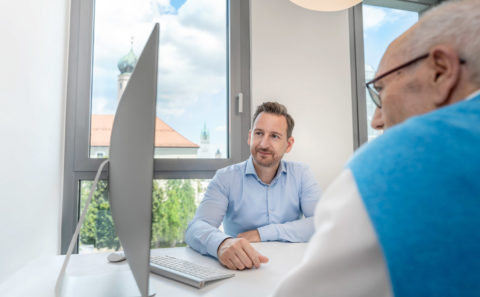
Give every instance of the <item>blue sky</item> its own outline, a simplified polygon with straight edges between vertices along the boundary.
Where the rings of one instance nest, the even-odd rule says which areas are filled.
[[[400,10],[367,5],[363,5],[364,29],[365,63],[371,66],[376,70],[378,67],[379,62],[389,43],[404,32],[418,20],[418,13],[414,12]]]
[[[187,1],[185,0],[171,0],[170,3],[177,11],[178,9],[179,8]]]

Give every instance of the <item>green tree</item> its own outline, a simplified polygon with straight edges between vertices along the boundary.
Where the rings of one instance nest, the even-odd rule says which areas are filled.
[[[191,180],[168,180],[164,185],[165,191],[155,181],[154,183],[152,233],[152,247],[163,247],[184,246],[184,232],[189,222],[193,217],[196,210],[195,199],[195,191]]]
[[[84,223],[80,232],[80,243],[85,244],[93,244],[95,248],[105,248],[118,250],[120,244],[114,229],[107,193],[107,182],[101,179],[97,184],[97,188],[92,197],[92,200],[86,215]],[[90,193],[92,182],[88,181],[82,181],[81,186],[81,209],[83,212],[83,208]]]
[[[120,247],[120,243],[115,231],[115,230],[109,204],[108,201],[102,201],[102,203],[98,204],[98,209],[96,227],[96,235],[97,240],[95,248],[102,248],[113,249],[118,250]]]
[[[184,246],[184,233],[188,224],[193,217],[196,210],[195,198],[196,192],[203,190],[199,181],[186,180],[172,180],[165,181],[153,181],[152,202],[152,235],[151,248],[162,247]],[[119,250],[120,245],[119,240],[115,233],[114,226],[107,194],[108,190],[106,181],[99,181],[80,233],[80,244],[92,244],[97,249],[103,248]],[[81,182],[81,208],[83,208],[90,192],[92,182],[86,181]],[[196,182],[196,189],[193,185]]]

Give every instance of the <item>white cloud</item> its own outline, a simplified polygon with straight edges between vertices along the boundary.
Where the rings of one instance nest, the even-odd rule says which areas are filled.
[[[224,132],[226,131],[226,126],[224,125],[220,125],[222,126],[218,126],[214,129],[217,131]]]
[[[403,10],[386,8],[364,5],[363,8],[363,20],[364,30],[366,31],[371,29],[375,30],[379,28],[386,23],[394,23],[398,22],[402,19],[412,14],[412,12]]]
[[[175,115],[182,115],[185,108],[197,102],[200,96],[215,94],[225,90],[226,80],[226,6],[218,4],[225,2],[214,0],[188,0],[175,14],[175,8],[171,6],[169,0],[114,0],[109,1],[97,1],[95,31],[95,69],[103,77],[115,77],[110,83],[116,83],[116,78],[119,72],[116,66],[119,59],[130,50],[130,37],[134,36],[134,51],[138,56],[141,51],[155,22],[159,22],[161,30],[160,37],[159,70],[159,110],[162,114]],[[111,97],[116,101],[116,95]],[[116,89],[116,85],[109,88]]]
[[[364,30],[375,29],[379,27],[385,22],[387,21],[386,17],[386,13],[383,9],[376,7],[363,5],[363,22]]]
[[[114,105],[111,104],[111,100],[109,98],[103,97],[96,97],[95,99],[95,103],[92,107],[92,114],[112,114],[116,111],[113,108]]]
[[[196,0],[192,1],[188,1],[179,9],[179,18],[181,23],[185,26],[202,30],[203,31],[215,32],[216,34],[224,32],[224,21],[218,21],[221,20],[225,20],[226,10],[225,1],[211,0]]]
[[[185,109],[179,108],[163,108],[158,106],[157,108],[157,112],[165,117],[174,116],[176,117],[181,116],[185,113]]]
[[[391,22],[396,22],[402,19],[411,15],[412,15],[412,12],[405,10],[395,9],[391,9],[389,12],[388,17],[388,21]]]

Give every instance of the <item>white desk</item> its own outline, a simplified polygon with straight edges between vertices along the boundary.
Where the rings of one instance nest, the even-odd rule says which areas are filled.
[[[268,243],[258,243],[252,244],[255,248],[270,259],[269,263],[263,264],[260,269],[254,269],[235,272],[236,276],[228,279],[208,284],[203,289],[197,289],[151,273],[150,281],[159,297],[190,296],[212,296],[219,297],[224,296],[233,297],[237,296],[260,297],[269,296],[277,286],[285,275],[289,271],[301,261],[306,247],[305,243],[287,243],[272,242]],[[0,297],[24,297],[28,296],[53,297],[55,282],[65,256],[53,256],[35,260],[10,277],[0,287]],[[129,270],[128,266],[125,262],[116,264],[108,263],[106,259],[107,254],[73,255],[66,273],[81,275],[88,274],[93,275],[115,270]],[[165,254],[202,264],[211,265],[224,269],[216,259],[203,256],[189,248],[152,249],[152,256]]]

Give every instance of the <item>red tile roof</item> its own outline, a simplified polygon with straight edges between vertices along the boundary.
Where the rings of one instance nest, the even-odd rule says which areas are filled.
[[[165,147],[196,148],[200,147],[180,134],[157,117],[156,116],[155,129],[155,147]],[[93,114],[91,120],[91,133],[90,146],[109,146],[112,127],[114,119],[114,115],[105,115]]]

